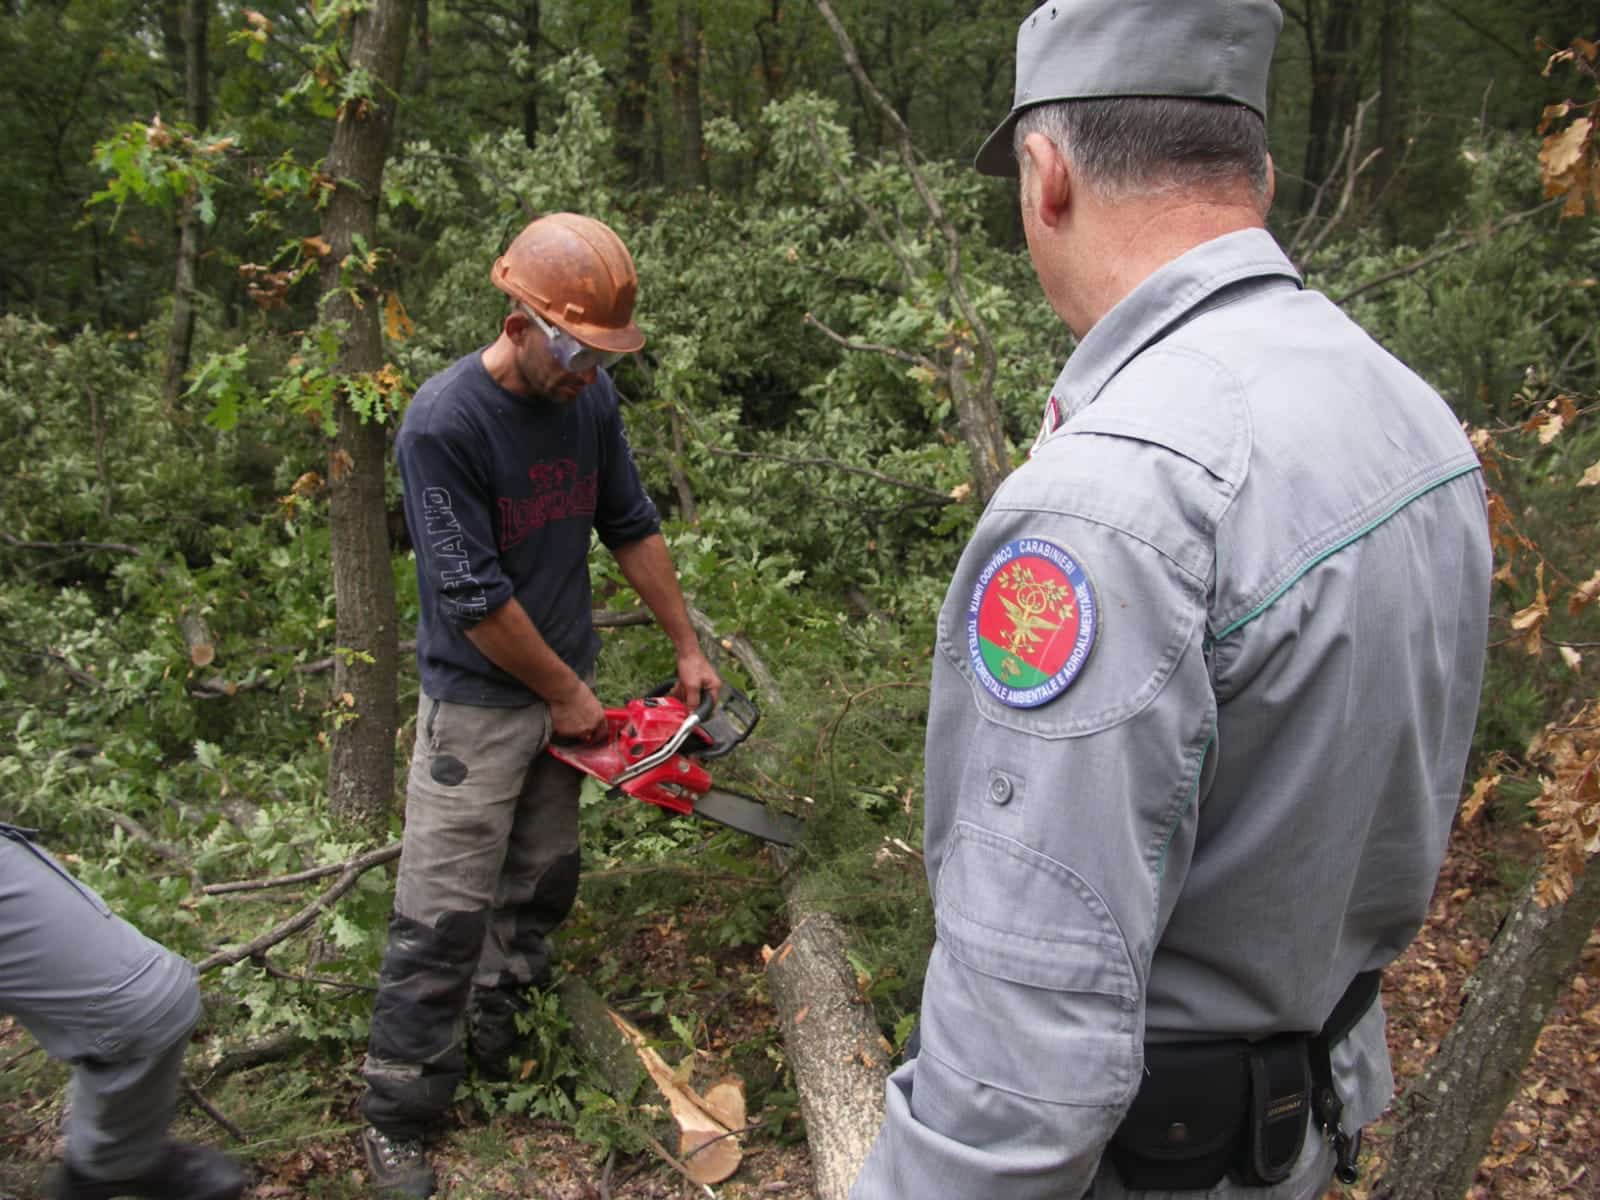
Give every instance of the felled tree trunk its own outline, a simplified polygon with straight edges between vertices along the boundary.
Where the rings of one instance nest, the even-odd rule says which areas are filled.
[[[1572,979],[1584,946],[1600,920],[1600,861],[1591,861],[1564,905],[1544,909],[1535,900],[1536,879],[1525,888],[1471,979],[1466,1003],[1424,1073],[1399,1102],[1400,1127],[1374,1195],[1375,1200],[1434,1200],[1465,1195],[1560,991]]]
[[[598,993],[580,980],[569,978],[560,985],[559,993],[564,1011],[573,1025],[573,1041],[580,1055],[603,1076],[614,1098],[642,1113],[648,1105],[662,1112],[661,1120],[648,1123],[655,1150],[694,1184],[722,1182],[736,1171],[743,1157],[739,1137],[746,1125],[743,1084],[735,1079],[720,1081],[702,1095],[676,1078],[674,1072],[649,1045],[645,1036],[609,1007]],[[666,1150],[667,1141],[675,1147],[675,1154]]]
[[[786,1055],[798,1089],[812,1163],[815,1200],[845,1200],[883,1121],[890,1053],[845,954],[847,942],[840,923],[830,914],[810,909],[792,893],[788,904],[792,932],[766,963],[767,980],[779,1015]]]

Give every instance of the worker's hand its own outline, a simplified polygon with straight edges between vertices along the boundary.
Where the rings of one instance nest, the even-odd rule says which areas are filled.
[[[605,737],[608,725],[605,710],[587,684],[575,678],[573,687],[565,694],[547,701],[551,713],[553,738],[590,743],[597,742]]]
[[[714,696],[720,691],[721,679],[697,644],[693,649],[680,654],[677,660],[677,683],[672,693],[683,701],[692,713],[697,709],[703,692],[708,691]]]

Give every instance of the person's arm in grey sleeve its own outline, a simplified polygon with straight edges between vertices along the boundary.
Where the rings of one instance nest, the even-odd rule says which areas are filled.
[[[450,440],[433,432],[405,432],[397,440],[395,454],[403,485],[403,500],[419,571],[420,603],[433,604],[444,621],[468,631],[513,597],[513,586],[501,569],[493,532],[491,508],[495,501],[489,493],[482,472],[473,470],[468,453]]]
[[[923,989],[920,1052],[888,1082],[886,1123],[852,1192],[852,1199],[1065,1200],[1088,1192],[1105,1148],[1138,1089],[1142,1067],[1146,983],[1155,943],[1188,869],[1197,796],[1216,714],[1203,654],[1205,582],[1150,542],[1095,520],[1021,508],[1022,498],[1008,485],[984,519],[957,572],[941,617],[927,740],[927,858],[938,933]],[[1021,539],[1047,539],[1078,561],[1095,589],[1098,628],[1083,669],[1059,695],[1033,708],[1008,707],[982,686],[974,663],[982,648],[967,619],[969,606],[985,587],[983,571]],[[988,586],[1007,586],[1002,572],[993,569]]]

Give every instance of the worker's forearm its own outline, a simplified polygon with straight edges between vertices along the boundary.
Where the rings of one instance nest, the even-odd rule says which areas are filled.
[[[517,679],[547,701],[561,701],[584,685],[575,672],[550,648],[518,600],[513,598],[494,611],[486,618],[467,631],[468,640],[492,663]]]
[[[658,533],[615,548],[613,553],[624,575],[680,653],[698,648],[698,640],[688,616],[685,602],[664,538]]]

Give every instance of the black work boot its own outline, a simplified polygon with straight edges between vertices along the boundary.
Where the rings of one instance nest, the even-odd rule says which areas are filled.
[[[157,1200],[236,1200],[244,1190],[245,1180],[242,1171],[231,1158],[209,1147],[174,1141],[169,1143],[164,1155],[154,1166],[137,1176],[116,1180],[103,1180],[85,1175],[68,1163],[63,1163],[56,1194],[57,1200],[112,1200],[117,1197],[153,1198]]]
[[[434,1173],[426,1158],[421,1139],[386,1135],[375,1127],[367,1125],[362,1134],[363,1147],[371,1176],[372,1190],[379,1195],[424,1200],[434,1194],[436,1181]]]

